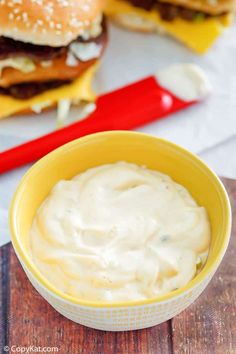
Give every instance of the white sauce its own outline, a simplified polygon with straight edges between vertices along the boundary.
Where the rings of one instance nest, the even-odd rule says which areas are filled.
[[[160,85],[168,90],[178,97],[186,101],[199,100],[204,99],[211,91],[211,86],[205,74],[201,68],[193,64],[176,64],[171,66],[166,69],[159,71],[156,76],[158,81]]]
[[[34,63],[31,59],[24,57],[18,57],[14,58],[9,58],[1,60],[0,61],[0,76],[1,76],[3,68],[12,68],[16,69],[25,73],[28,73],[34,71],[36,67]]]
[[[112,301],[144,299],[167,293],[188,283],[196,274],[198,265],[203,265],[208,252],[210,240],[210,227],[206,210],[198,205],[185,188],[176,183],[167,175],[125,162],[119,162],[90,169],[68,181],[63,180],[58,182],[37,212],[30,233],[32,256],[36,265],[45,277],[61,291],[81,299],[100,301]]]
[[[92,59],[97,58],[100,56],[102,48],[102,46],[94,42],[85,43],[73,42],[69,47],[69,51],[78,59],[82,61],[87,61]]]
[[[52,101],[48,100],[48,101],[43,102],[35,104],[34,104],[30,107],[33,112],[37,114],[41,113],[43,109],[44,109],[52,105]]]
[[[67,53],[66,61],[66,65],[72,67],[77,66],[79,62],[78,60],[70,50]]]

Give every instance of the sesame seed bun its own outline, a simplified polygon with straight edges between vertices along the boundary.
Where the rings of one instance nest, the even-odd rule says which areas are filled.
[[[28,42],[37,45],[48,45],[53,47],[62,46],[66,46],[73,40],[83,33],[100,14],[102,6],[102,0],[2,0],[0,3],[0,35],[24,42]]]
[[[236,1],[234,0],[182,0],[159,0],[160,2],[167,3],[178,6],[181,6],[185,8],[203,12],[212,15],[219,15],[223,13],[231,12],[235,11]]]
[[[77,60],[72,66],[68,65],[67,61],[68,57],[68,52],[64,53],[63,54],[48,61],[46,66],[42,66],[42,62],[34,62],[35,67],[33,71],[25,72],[12,67],[3,68],[0,77],[0,88],[7,88],[11,86],[24,83],[37,82],[46,82],[52,80],[73,80],[80,76],[81,74],[91,66],[95,64],[99,58],[103,55],[107,42],[107,33],[106,26],[104,23],[102,32],[96,39],[95,43],[101,48],[99,55],[86,60],[87,61]]]
[[[110,17],[112,21],[122,28],[125,28],[131,31],[139,31],[144,33],[148,33],[159,32],[163,33],[164,31],[161,27],[157,25],[153,22],[149,20],[134,13],[131,13],[127,14],[115,14]]]

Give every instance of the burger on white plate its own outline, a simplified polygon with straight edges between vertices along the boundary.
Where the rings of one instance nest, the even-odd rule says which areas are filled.
[[[0,118],[24,112],[34,112],[38,113],[45,109],[58,105],[60,116],[67,114],[71,104],[78,104],[95,100],[91,84],[97,65],[106,45],[107,37],[105,21],[102,15],[102,0],[0,0]]]
[[[106,0],[105,13],[113,19],[118,24],[131,30],[137,30],[145,32],[153,32],[157,31],[171,36],[180,41],[199,54],[203,54],[208,50],[223,31],[232,24],[233,14],[235,10],[236,0]]]

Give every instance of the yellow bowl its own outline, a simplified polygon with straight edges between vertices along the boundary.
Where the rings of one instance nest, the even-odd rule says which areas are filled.
[[[207,285],[214,274],[224,255],[229,241],[231,226],[231,213],[229,200],[223,185],[217,177],[200,159],[181,147],[163,139],[135,132],[115,131],[94,134],[74,141],[65,145],[49,154],[36,163],[24,176],[14,196],[10,210],[10,225],[13,245],[17,255],[28,277],[33,285],[44,298],[59,312],[71,320],[93,328],[105,330],[127,330],[145,328],[158,324],[171,318],[180,312],[193,302],[201,293]],[[158,170],[169,175],[176,181],[187,188],[200,205],[206,207],[210,218],[212,233],[211,245],[208,260],[202,271],[184,287],[160,297],[139,301],[112,303],[91,302],[72,297],[63,293],[54,287],[40,272],[31,260],[29,245],[29,231],[36,211],[54,185],[61,179],[68,179],[89,168],[103,164],[115,162],[120,160],[145,165],[149,168]]]

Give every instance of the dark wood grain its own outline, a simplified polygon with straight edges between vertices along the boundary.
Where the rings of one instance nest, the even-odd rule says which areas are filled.
[[[8,329],[9,297],[9,249],[10,249],[9,245],[4,245],[6,246],[0,247],[0,349],[8,345],[8,333],[9,333]]]
[[[173,337],[172,335],[174,353],[179,354],[185,353],[188,354],[231,354],[236,353],[236,260],[236,222],[235,218],[236,214],[236,181],[225,179],[223,181],[230,195],[234,218],[232,234],[229,246],[226,254],[220,267],[207,288],[197,301],[187,309],[177,316],[172,319]]]
[[[108,354],[112,353],[119,354],[180,354],[184,353],[195,354],[236,354],[236,320],[235,316],[236,282],[235,262],[236,254],[236,223],[234,223],[230,246],[220,268],[207,289],[194,304],[173,319],[160,325],[144,330],[125,332],[105,332],[86,328],[66,319],[55,311],[34,289],[26,277],[20,265],[10,244],[0,248],[0,280],[1,284],[0,297],[0,345],[15,345],[25,347],[32,345],[38,347],[59,347],[59,353],[67,354]],[[236,216],[236,181],[224,180],[226,186],[230,194],[234,213]]]

